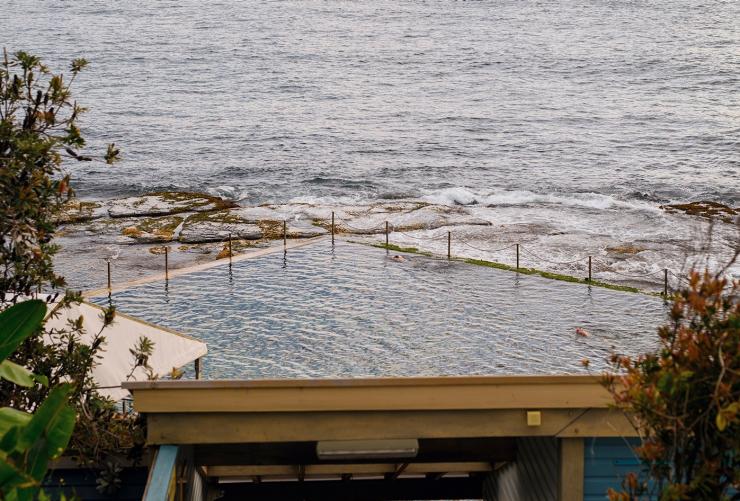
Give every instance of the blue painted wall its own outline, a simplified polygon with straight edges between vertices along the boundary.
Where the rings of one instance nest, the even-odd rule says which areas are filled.
[[[640,462],[630,448],[639,444],[639,440],[635,439],[613,438],[586,438],[584,442],[584,501],[603,501],[608,499],[606,495],[608,488],[620,489],[624,475],[630,472],[639,472],[641,468]]]

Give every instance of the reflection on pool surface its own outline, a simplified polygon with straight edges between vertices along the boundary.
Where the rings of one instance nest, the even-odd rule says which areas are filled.
[[[112,302],[123,312],[166,326],[208,342],[209,353],[204,362],[204,378],[271,378],[556,373],[582,372],[581,359],[589,358],[595,371],[605,368],[610,351],[637,353],[654,347],[656,326],[662,322],[666,309],[659,298],[567,283],[461,263],[410,255],[397,260],[383,250],[339,241],[334,249],[325,241],[307,246],[236,263],[171,278],[167,287],[159,281],[113,293]],[[591,335],[585,338],[574,335],[577,327],[585,328]],[[95,302],[106,304],[108,298],[95,298]]]

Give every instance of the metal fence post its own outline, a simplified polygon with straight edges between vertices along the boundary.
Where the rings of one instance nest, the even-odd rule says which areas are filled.
[[[385,229],[386,243],[386,247],[390,246],[389,245],[389,223],[387,220],[385,223]]]
[[[451,231],[448,231],[448,244],[447,255],[449,261],[451,258]]]
[[[336,212],[332,211],[331,218],[331,239],[332,245],[334,245],[335,239],[335,213]]]
[[[588,259],[588,281],[591,282],[592,278],[592,256],[589,256]]]
[[[287,246],[287,221],[284,220],[283,223],[283,232],[284,248],[288,247]]]
[[[168,280],[168,246],[165,246],[165,279]]]
[[[664,291],[663,293],[667,298],[668,294],[668,270],[666,267],[664,270]]]
[[[229,259],[230,265],[232,261],[232,234],[230,231],[228,238],[228,243]]]
[[[520,263],[519,254],[519,248],[520,246],[517,242],[516,247],[516,269],[519,269],[519,261]]]
[[[107,260],[107,283],[108,289],[110,292],[111,288],[111,265],[110,260]]]

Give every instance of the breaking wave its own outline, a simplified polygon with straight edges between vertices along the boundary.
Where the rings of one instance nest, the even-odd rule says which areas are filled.
[[[497,191],[486,193],[477,193],[465,188],[458,187],[429,192],[422,196],[422,200],[433,203],[447,205],[517,206],[525,206],[537,204],[558,205],[569,207],[604,210],[617,208],[622,209],[660,211],[659,207],[651,203],[638,200],[621,200],[613,196],[594,193],[549,193],[545,194],[522,190],[504,191]]]

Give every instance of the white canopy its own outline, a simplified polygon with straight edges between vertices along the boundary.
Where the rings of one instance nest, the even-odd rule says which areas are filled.
[[[126,315],[117,311],[113,323],[104,329],[103,334],[106,341],[103,346],[102,357],[93,371],[94,380],[100,388],[100,393],[115,400],[126,398],[130,393],[119,386],[126,381],[142,381],[147,379],[144,368],[138,367],[127,380],[135,361],[129,350],[134,348],[141,336],[148,338],[154,345],[153,352],[149,360],[149,364],[157,376],[164,376],[170,373],[173,368],[179,368],[207,354],[207,347],[205,343],[166,328],[160,327]],[[96,305],[84,302],[61,310],[59,316],[47,319],[46,327],[60,329],[68,326],[68,319],[76,319],[82,316],[84,333],[81,341],[89,344],[103,326],[102,308]]]

